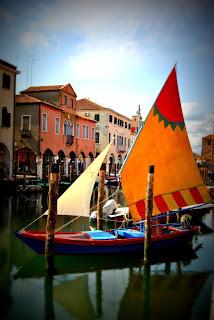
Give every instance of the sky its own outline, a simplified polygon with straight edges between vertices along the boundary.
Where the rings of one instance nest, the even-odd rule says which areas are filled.
[[[21,73],[17,77],[17,94],[29,86],[60,84],[70,83],[77,95],[77,99],[88,98],[97,103],[130,117],[135,114],[140,104],[143,120],[147,116],[172,68],[177,62],[177,73],[181,102],[191,145],[194,152],[201,153],[201,141],[203,136],[214,133],[214,106],[213,102],[214,82],[214,6],[211,0],[126,0],[39,0],[34,2],[25,0],[14,1],[0,0],[0,58],[16,65]]]

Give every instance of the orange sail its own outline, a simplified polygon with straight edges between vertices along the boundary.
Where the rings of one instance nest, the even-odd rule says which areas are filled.
[[[155,165],[154,186],[153,215],[187,206],[211,201],[210,197],[202,179],[194,159],[187,133],[182,111],[179,94],[176,73],[176,68],[174,67],[165,83],[148,116],[144,126],[139,133],[128,155],[121,171],[122,189],[131,212],[134,221],[138,221],[145,218],[145,203],[147,184],[147,177],[149,165]]]

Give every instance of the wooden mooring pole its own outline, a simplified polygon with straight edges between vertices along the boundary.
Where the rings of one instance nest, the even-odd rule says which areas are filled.
[[[150,263],[151,249],[150,250],[151,244],[151,221],[153,206],[153,195],[154,175],[154,165],[150,165],[149,167],[148,178],[147,190],[146,199],[146,212],[145,231],[144,250],[144,262],[146,263]]]
[[[46,265],[46,269],[50,272],[54,270],[54,238],[55,228],[57,213],[57,208],[58,188],[59,170],[59,166],[57,163],[53,163],[50,167],[49,184],[49,197],[48,210],[48,214],[46,228],[46,236],[45,251]]]
[[[106,165],[107,164],[103,163],[99,172],[98,192],[97,207],[97,229],[100,230],[98,229],[102,230],[103,226],[102,219],[103,208],[104,194],[104,186],[106,170]]]

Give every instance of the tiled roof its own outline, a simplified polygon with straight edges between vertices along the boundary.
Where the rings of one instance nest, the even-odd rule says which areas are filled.
[[[97,121],[88,117],[86,117],[77,112],[76,115],[77,117],[91,121],[96,123]]]
[[[23,92],[31,92],[46,91],[57,91],[63,89],[63,86],[64,88],[67,84],[65,85],[56,85],[40,86],[32,86],[22,91]]]
[[[94,111],[99,110],[101,111],[102,109],[103,111],[107,110],[114,113],[115,114],[128,120],[129,121],[131,121],[131,119],[127,117],[126,116],[121,114],[114,110],[113,109],[104,107],[86,98],[81,99],[76,101],[76,106],[77,110],[82,111],[90,110]]]
[[[16,96],[16,103],[40,103],[41,101],[37,99],[27,95],[21,94],[17,95]]]
[[[35,103],[43,103],[60,109],[60,108],[46,101],[41,100],[27,95],[25,94],[18,94],[20,95],[16,95],[16,104],[22,104],[26,103],[30,104]]]
[[[214,139],[214,134],[210,134],[204,137],[202,138],[205,139]]]
[[[106,108],[86,98],[81,99],[76,101],[76,106],[78,110],[106,110],[109,108]]]

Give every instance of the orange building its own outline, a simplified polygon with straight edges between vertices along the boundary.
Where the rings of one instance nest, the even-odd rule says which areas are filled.
[[[77,175],[86,168],[93,159],[95,155],[95,127],[96,121],[83,117],[76,113],[76,94],[70,84],[65,85],[32,87],[25,90],[19,95],[16,96],[15,127],[15,153],[16,167],[22,170],[24,168],[29,173],[36,174],[41,177],[47,175],[48,164],[54,161],[58,161],[61,166],[61,173],[67,177],[71,163],[73,169]]]
[[[214,162],[214,134],[211,134],[202,138],[202,151],[201,153],[202,159],[208,162]]]

